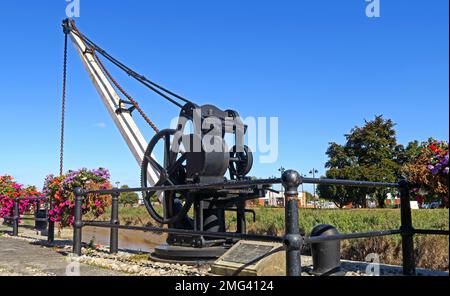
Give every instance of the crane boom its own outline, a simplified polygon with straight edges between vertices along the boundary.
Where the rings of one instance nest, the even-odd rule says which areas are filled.
[[[226,232],[225,212],[236,211],[237,233],[246,233],[246,201],[264,196],[270,185],[259,185],[250,181],[248,175],[253,165],[252,151],[244,144],[246,128],[241,119],[239,113],[233,110],[223,110],[210,104],[200,106],[141,75],[113,57],[78,30],[73,20],[67,19],[62,23],[66,36],[65,45],[69,35],[89,75],[109,113],[141,168],[141,190],[145,207],[150,215],[157,223],[165,225],[171,229],[191,230],[200,234],[186,232],[181,234],[172,233],[168,236],[167,243],[155,248],[155,256],[165,260],[174,260],[198,258],[202,260],[220,257],[227,250],[230,240],[211,238],[209,234]],[[137,103],[119,84],[104,65],[100,56],[164,99],[180,108],[177,126],[173,129],[158,130]],[[135,108],[157,133],[148,144],[130,114]],[[161,148],[161,144],[163,148],[163,161],[158,164],[153,154],[156,147]],[[164,209],[162,215],[155,208],[152,201],[156,194]],[[236,144],[230,150],[224,138],[231,134]],[[246,182],[234,190],[226,187],[228,182],[233,183]],[[116,89],[129,100],[122,101]],[[124,103],[134,105],[129,109],[123,108]],[[185,185],[193,186],[192,189],[183,189]],[[230,181],[225,176],[229,171]]]
[[[130,113],[131,112],[116,112],[122,105],[121,100],[115,89],[102,70],[100,66],[95,58],[94,53],[88,50],[88,47],[83,40],[72,31],[68,32],[80,58],[82,59],[83,64],[99,94],[107,110],[128,146],[139,166],[141,165],[143,160],[148,143],[139,129]],[[149,167],[148,172],[149,183],[153,186],[159,179],[159,173],[151,167]]]

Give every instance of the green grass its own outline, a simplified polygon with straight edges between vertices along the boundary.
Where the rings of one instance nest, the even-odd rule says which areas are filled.
[[[316,225],[323,224],[329,224],[334,226],[342,233],[396,229],[400,228],[400,210],[396,209],[383,209],[329,210],[299,209],[299,225],[308,235]],[[284,233],[284,209],[262,208],[255,208],[257,217],[254,223],[250,214],[247,215],[247,220],[248,230],[253,233],[263,234],[280,235]],[[449,230],[449,210],[443,209],[438,209],[434,210],[412,210],[413,226],[418,229],[428,229]],[[130,225],[156,225],[148,213],[145,207],[139,207],[135,208],[127,207],[121,207],[119,211],[119,216],[122,223]],[[229,230],[234,230],[236,223],[236,214],[231,212],[226,214],[226,225]],[[106,212],[99,220],[108,220],[110,216],[110,208]],[[156,209],[161,213],[161,206]]]
[[[323,224],[329,224],[334,226],[342,233],[349,233],[365,231],[396,229],[400,228],[400,211],[395,209],[345,210],[325,210],[301,209],[299,212],[299,222],[300,226],[308,235],[316,225]],[[256,223],[251,222],[250,217],[247,218],[249,231],[261,234],[283,234],[284,230],[284,209],[257,208],[257,219]],[[414,227],[420,229],[449,229],[449,210],[416,210],[412,212]],[[228,215],[226,224],[232,227],[236,220],[235,215]]]

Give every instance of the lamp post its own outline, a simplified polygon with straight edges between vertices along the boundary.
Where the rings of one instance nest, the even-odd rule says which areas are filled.
[[[286,170],[282,165],[278,170],[282,176],[282,173],[283,175]],[[283,194],[284,193],[284,189],[283,185],[279,185],[281,186],[281,190],[279,191]],[[276,201],[275,204],[278,205],[278,201]]]
[[[304,189],[304,185],[302,181],[301,188],[303,203],[304,203],[303,206],[305,208],[307,208],[308,204],[306,193]],[[304,178],[307,178],[307,175],[305,174],[300,175]]]
[[[314,200],[314,207],[317,208],[316,193],[316,184],[313,184]],[[319,171],[317,169],[313,168],[309,173],[314,178],[317,176],[315,175],[319,173]]]

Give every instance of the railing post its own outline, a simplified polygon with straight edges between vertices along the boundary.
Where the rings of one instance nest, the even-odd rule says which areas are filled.
[[[119,198],[120,194],[117,192],[112,195],[112,199],[111,220],[111,224],[118,225],[119,223]],[[116,228],[111,228],[110,233],[110,254],[114,254],[118,253],[118,234],[119,230]]]
[[[299,173],[292,170],[284,172],[282,176],[282,183],[285,189],[285,236],[286,258],[286,270],[287,276],[301,276],[301,250],[303,243],[303,238],[300,233],[299,225],[298,202],[298,188],[302,183],[302,179]]]
[[[48,225],[47,242],[49,243],[53,243],[54,241],[54,234],[55,224],[50,218],[49,210],[53,210],[54,208],[53,202],[52,198],[50,198],[47,205],[47,209]]]
[[[414,234],[414,230],[412,222],[411,203],[410,205],[409,183],[405,180],[401,180],[399,183],[400,188],[401,206],[401,226],[400,230],[402,231],[402,244],[403,266],[403,274],[409,276],[416,275],[415,259],[414,252],[414,244],[413,240]]]
[[[14,199],[13,212],[13,236],[18,236],[19,230],[19,221],[20,217],[19,206],[19,199]]]
[[[73,235],[73,253],[78,256],[81,256],[82,252],[82,212],[83,198],[84,192],[83,194],[83,189],[78,187],[79,188],[75,188],[74,192],[75,196],[75,204],[74,215],[75,215]]]
[[[37,218],[37,215],[40,210],[41,205],[41,201],[38,199],[36,199],[36,207],[35,214],[35,218]]]

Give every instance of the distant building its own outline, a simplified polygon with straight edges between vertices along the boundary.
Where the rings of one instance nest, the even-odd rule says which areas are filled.
[[[258,204],[259,206],[272,207],[284,207],[285,205],[285,199],[284,192],[277,193],[275,192],[268,191],[265,197],[258,199]],[[300,208],[304,208],[307,207],[306,196],[303,192],[299,192],[298,202]]]

